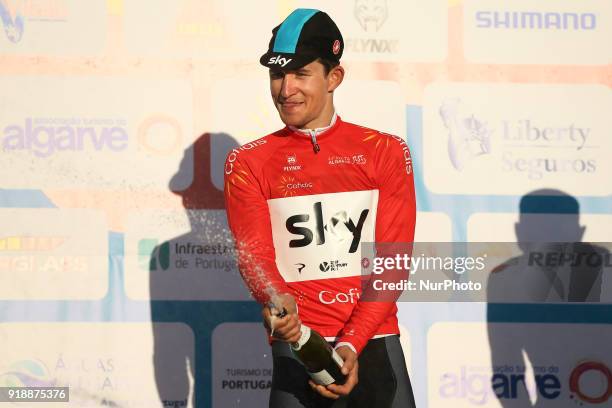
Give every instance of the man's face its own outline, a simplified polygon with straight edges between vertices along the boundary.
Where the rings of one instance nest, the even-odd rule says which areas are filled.
[[[288,71],[270,70],[270,86],[272,98],[282,120],[285,124],[300,128],[304,127],[311,128],[326,126],[330,123],[321,123],[321,116],[331,108],[332,103],[331,92],[336,86],[333,71],[326,75],[324,67],[320,62],[315,61],[296,70]]]

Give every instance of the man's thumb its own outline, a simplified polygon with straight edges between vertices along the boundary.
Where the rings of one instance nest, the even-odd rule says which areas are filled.
[[[354,361],[352,359],[348,358],[344,361],[344,363],[341,369],[341,370],[344,375],[348,375],[351,370],[352,370],[354,365]]]

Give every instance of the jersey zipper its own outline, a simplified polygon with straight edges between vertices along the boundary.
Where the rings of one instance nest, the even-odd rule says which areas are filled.
[[[316,139],[316,130],[313,130],[309,129],[309,131],[311,138],[311,142],[313,146],[313,151],[314,149],[315,154],[319,152],[320,151],[320,147]]]

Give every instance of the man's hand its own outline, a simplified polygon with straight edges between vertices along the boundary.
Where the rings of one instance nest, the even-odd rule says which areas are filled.
[[[297,309],[295,300],[291,294],[281,294],[272,299],[276,310],[270,310],[269,306],[264,306],[262,310],[262,314],[264,325],[274,338],[285,342],[294,343],[298,341],[301,335],[300,328],[301,322],[297,314]],[[287,311],[287,315],[281,318],[274,316],[284,309]]]
[[[310,387],[321,395],[328,398],[335,399],[341,398],[340,396],[349,394],[358,382],[358,364],[357,355],[350,347],[342,346],[336,349],[336,351],[344,361],[344,363],[341,370],[343,374],[347,375],[347,379],[344,385],[333,384],[326,386],[316,384],[313,380],[309,380]]]

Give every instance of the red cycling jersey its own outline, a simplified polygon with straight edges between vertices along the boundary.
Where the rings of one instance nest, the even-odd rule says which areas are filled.
[[[346,122],[337,117],[332,125],[321,133],[310,135],[288,127],[232,150],[225,162],[225,199],[229,225],[235,237],[240,272],[254,297],[262,304],[267,303],[272,292],[292,294],[296,300],[301,321],[328,338],[352,344],[359,354],[369,339],[376,336],[399,333],[395,302],[358,301],[361,294],[361,242],[413,242],[416,211],[411,157],[407,145],[401,138]]]

